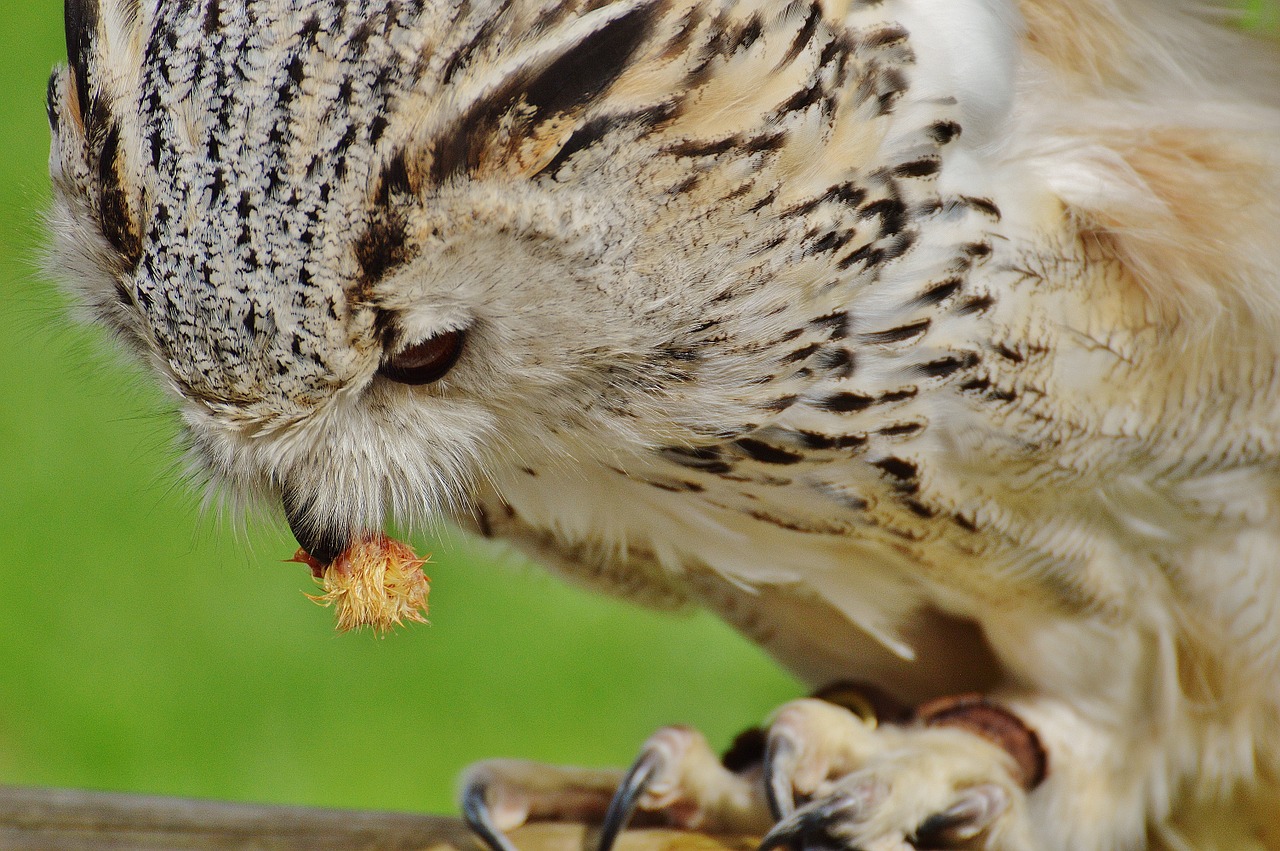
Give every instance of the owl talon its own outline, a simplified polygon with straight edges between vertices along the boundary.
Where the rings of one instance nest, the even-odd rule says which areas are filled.
[[[480,778],[473,778],[466,783],[461,794],[461,811],[464,819],[474,834],[492,851],[519,851],[516,847],[496,825],[488,798],[489,784]]]
[[[994,784],[982,784],[966,790],[961,799],[946,810],[930,816],[916,830],[911,844],[920,848],[944,848],[968,841],[979,835],[1000,817],[1009,805],[1009,797],[1003,788]]]
[[[661,750],[654,748],[646,748],[631,766],[611,801],[601,826],[597,851],[611,851],[619,833],[629,824],[642,797],[649,789],[656,774],[661,771],[664,757]]]
[[[796,808],[793,790],[792,778],[797,764],[797,747],[794,740],[785,736],[770,736],[767,746],[763,766],[763,771],[766,799],[771,813],[776,821],[781,822],[793,814]]]
[[[818,800],[797,809],[773,827],[760,843],[757,851],[767,851],[784,846],[799,848],[808,848],[816,846],[820,848],[844,847],[844,842],[833,832],[834,827],[847,821],[858,821],[867,808],[867,802],[854,795],[842,794]]]
[[[865,832],[866,822],[883,802],[884,790],[873,785],[858,785],[802,806],[778,823],[761,841],[757,851],[770,851],[782,847],[809,849],[856,849],[864,847],[928,849],[957,847],[978,837],[1003,815],[1009,804],[1008,794],[995,784],[982,784],[966,791],[958,801],[943,811],[927,817],[911,834],[874,838],[868,845]]]

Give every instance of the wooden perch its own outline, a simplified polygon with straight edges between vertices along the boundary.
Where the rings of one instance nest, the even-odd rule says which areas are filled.
[[[0,787],[0,850],[9,851],[110,851],[117,848],[135,851],[207,851],[211,849],[259,849],[263,851],[476,851],[480,848],[459,819],[440,816],[231,803],[127,794]],[[650,829],[626,832],[617,843],[617,851],[750,851],[756,846],[750,838],[724,840],[687,832]],[[514,830],[510,837],[521,851],[587,851],[594,847],[595,829],[580,824],[540,823]]]

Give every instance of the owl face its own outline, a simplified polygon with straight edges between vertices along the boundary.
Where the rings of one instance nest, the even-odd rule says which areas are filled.
[[[832,30],[818,5],[706,4],[629,0],[612,4],[209,2],[128,9],[87,0],[68,3],[69,68],[55,72],[49,89],[57,260],[94,316],[138,351],[179,399],[198,466],[234,495],[281,500],[298,537],[313,554],[336,552],[349,535],[386,519],[465,510],[467,488],[503,467],[594,460],[616,466],[655,451],[726,441],[768,424],[819,383],[849,374],[847,281],[872,280],[871,268],[909,251],[913,241],[892,170],[858,168],[881,140],[905,55],[887,35],[861,44]],[[935,128],[919,144],[945,145]]]

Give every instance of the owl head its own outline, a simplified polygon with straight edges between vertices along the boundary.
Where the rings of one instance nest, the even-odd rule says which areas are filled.
[[[514,467],[594,461],[624,467],[654,452],[720,443],[766,427],[852,371],[850,292],[875,290],[884,269],[910,255],[919,235],[911,219],[934,198],[930,183],[960,126],[946,116],[906,120],[913,54],[893,24],[854,33],[818,2],[695,2],[691,0],[346,0],[202,0],[186,3],[67,0],[68,63],[50,79],[53,265],[92,320],[108,327],[149,366],[178,402],[195,465],[228,494],[280,502],[300,543],[323,560],[339,552],[352,534],[388,520],[466,512],[470,487]]]

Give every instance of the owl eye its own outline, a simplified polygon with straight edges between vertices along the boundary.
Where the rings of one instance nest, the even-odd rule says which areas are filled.
[[[400,351],[385,360],[378,370],[379,374],[395,382],[410,385],[420,385],[432,383],[442,378],[456,363],[462,350],[466,332],[459,329],[439,334]]]

